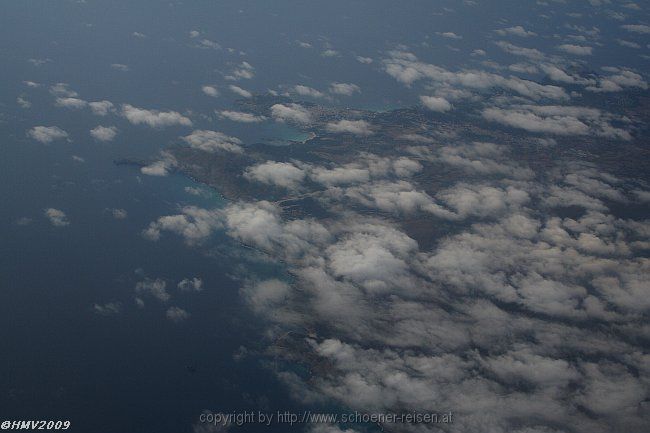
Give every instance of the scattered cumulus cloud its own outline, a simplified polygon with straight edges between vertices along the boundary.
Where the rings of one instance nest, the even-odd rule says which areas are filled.
[[[593,48],[588,46],[583,46],[571,44],[562,44],[557,47],[558,49],[571,54],[581,56],[592,55]]]
[[[444,38],[458,40],[462,39],[462,36],[455,34],[457,33],[451,32],[437,32],[436,34]]]
[[[483,109],[482,115],[485,119],[513,127],[539,133],[547,133],[559,135],[591,135],[626,140],[631,138],[629,132],[613,126],[610,122],[614,117],[597,109],[584,107],[523,105],[505,109],[495,107]]]
[[[511,35],[527,38],[525,37],[532,37],[537,35],[536,33],[527,30],[520,25],[515,26],[502,29],[496,30],[496,33],[502,36]]]
[[[112,69],[123,72],[128,72],[130,69],[128,65],[116,63],[114,63],[110,65]]]
[[[243,149],[241,146],[242,142],[238,138],[227,135],[221,132],[208,130],[196,130],[181,139],[191,146],[190,147],[211,153],[219,150],[237,153],[242,153]]]
[[[105,142],[112,141],[116,136],[118,131],[116,127],[112,126],[106,127],[100,125],[90,130],[90,135],[95,139],[99,141]]]
[[[127,218],[128,217],[128,213],[125,209],[117,208],[113,208],[115,209],[110,209],[111,214],[115,219],[122,220]]]
[[[199,292],[203,290],[203,279],[196,277],[191,278],[186,278],[180,281],[177,286],[180,291],[184,292]]]
[[[207,39],[203,39],[199,40],[195,46],[199,48],[206,49],[221,50],[221,45],[217,42]]]
[[[96,304],[98,303],[93,304],[93,311],[97,314],[103,316],[110,316],[119,314],[121,310],[121,304],[118,302],[111,302],[103,304]]]
[[[210,85],[203,85],[201,89],[204,94],[211,97],[218,97],[219,93],[218,89],[214,86]]]
[[[60,82],[50,86],[50,93],[55,96],[60,97],[66,97],[73,98],[78,96],[77,92],[71,89],[67,83],[62,83]]]
[[[336,57],[340,56],[340,54],[337,50],[331,49],[327,49],[321,52],[321,56],[326,57]]]
[[[229,89],[234,93],[242,97],[246,98],[250,98],[252,97],[252,93],[238,86],[233,85],[229,85]]]
[[[100,116],[105,116],[114,111],[114,105],[111,101],[103,100],[101,101],[89,102],[88,104],[93,114]]]
[[[145,166],[140,169],[141,173],[151,176],[167,176],[172,169],[176,166],[177,162],[173,156],[166,152],[162,152],[161,158]]]
[[[58,107],[66,108],[71,109],[80,109],[86,107],[88,102],[81,99],[72,97],[61,97],[56,99],[55,104]]]
[[[292,122],[300,124],[309,124],[311,121],[311,116],[308,110],[299,104],[292,103],[288,104],[276,104],[271,107],[271,114],[274,119],[278,121],[283,121]]]
[[[390,53],[390,57],[384,60],[384,70],[398,81],[408,86],[420,80],[425,79],[435,86],[457,87],[462,89],[485,90],[493,88],[500,88],[509,90],[519,95],[535,100],[543,99],[568,100],[569,96],[562,87],[551,85],[543,85],[535,82],[514,77],[506,77],[496,74],[483,71],[471,70],[464,70],[453,72],[438,66],[419,61],[415,55],[407,52],[398,51]]]
[[[54,126],[36,126],[32,128],[27,132],[28,136],[44,144],[48,144],[56,140],[64,139],[68,138],[68,133],[62,129],[58,127]]]
[[[187,311],[179,307],[174,306],[167,308],[166,315],[167,319],[171,320],[172,322],[179,323],[188,319],[190,315]]]
[[[164,216],[151,223],[143,232],[143,236],[147,239],[155,242],[161,238],[162,232],[167,231],[174,233],[183,237],[188,245],[196,245],[206,240],[217,228],[222,227],[222,221],[220,220],[218,212],[207,210],[192,206],[183,207],[181,214],[175,215]]]
[[[345,119],[334,122],[330,122],[326,124],[325,128],[328,132],[335,133],[348,133],[361,136],[365,136],[372,135],[374,132],[368,122],[364,120],[348,120]]]
[[[330,92],[336,94],[346,96],[351,96],[355,93],[361,93],[360,87],[355,84],[349,83],[332,83],[330,86]]]
[[[141,295],[147,295],[151,296],[161,302],[166,302],[170,300],[171,296],[167,290],[167,283],[165,280],[158,278],[154,279],[146,278],[144,281],[140,281],[136,284],[135,289],[136,294]]]
[[[533,48],[522,47],[511,43],[506,41],[498,41],[494,43],[504,51],[510,54],[527,58],[531,60],[543,60],[546,56],[542,52],[537,49]]]
[[[153,128],[162,128],[162,127],[179,125],[184,126],[192,126],[192,121],[188,118],[175,111],[163,111],[143,109],[135,107],[129,104],[125,104],[121,106],[121,114],[131,123],[135,125],[146,125]]]
[[[64,227],[69,225],[70,223],[68,219],[66,214],[61,210],[54,208],[48,208],[44,210],[44,214],[49,220],[52,225],[56,227]]]
[[[446,112],[452,109],[452,105],[444,98],[440,97],[428,96],[420,96],[420,100],[423,105],[430,110],[438,112]]]
[[[302,85],[297,85],[295,86],[294,87],[294,91],[298,94],[302,96],[308,96],[314,98],[321,98],[325,96],[325,94],[320,91],[310,87]]]
[[[236,81],[242,79],[252,79],[254,76],[254,67],[250,64],[248,62],[244,61],[237,66],[232,72],[231,74],[226,76],[225,79]]]
[[[621,27],[625,30],[629,32],[640,34],[650,34],[650,26],[642,24],[628,24],[626,25],[622,25]]]
[[[255,123],[260,122],[266,120],[266,117],[243,112],[228,110],[223,110],[219,112],[219,116],[226,119],[237,122],[246,123]]]
[[[20,107],[24,109],[28,109],[30,108],[32,104],[26,99],[22,96],[18,96],[20,97],[17,97],[16,101]]]
[[[305,171],[290,163],[281,162],[267,161],[267,162],[255,165],[247,168],[244,174],[245,179],[254,180],[262,183],[274,185],[293,190],[298,189],[306,176]]]

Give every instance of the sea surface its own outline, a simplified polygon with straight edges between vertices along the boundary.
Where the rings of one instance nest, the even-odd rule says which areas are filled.
[[[150,160],[194,129],[211,129],[235,136],[247,144],[263,141],[304,140],[306,134],[274,123],[240,124],[218,118],[215,111],[236,109],[234,94],[227,89],[231,83],[255,93],[282,92],[299,83],[325,92],[332,82],[359,84],[361,91],[349,97],[310,101],[332,106],[383,110],[418,105],[418,91],[409,91],[382,70],[381,59],[391,50],[406,47],[423,60],[454,70],[476,66],[480,58],[459,66],[455,50],[491,49],[490,58],[498,63],[505,56],[483,37],[506,12],[512,23],[529,14],[517,0],[477,5],[474,19],[439,11],[458,6],[456,1],[417,0],[404,7],[400,2],[377,0],[370,9],[364,1],[200,1],[184,2],[149,0],[77,1],[23,0],[0,4],[0,415],[10,414],[12,419],[71,420],[74,432],[108,432],[169,433],[190,432],[202,411],[229,412],[249,410],[296,411],[301,407],[279,383],[261,353],[265,326],[252,314],[240,295],[243,277],[285,276],[283,268],[266,260],[217,231],[204,245],[187,246],[180,237],[166,233],[156,242],[145,239],[141,232],[160,216],[177,214],[183,206],[221,208],[226,202],[217,192],[179,175],[156,177],[142,175],[136,166],[116,165],[113,161],[123,158]],[[193,118],[193,127],[152,128],[130,124],[119,115],[95,116],[88,109],[74,110],[56,107],[49,87],[63,82],[82,99],[183,113]],[[61,127],[70,139],[44,144],[28,138],[25,132],[37,125]],[[148,280],[163,279],[172,298],[165,302],[135,292],[137,283]],[[592,68],[624,62],[632,67],[642,60],[625,58],[625,52],[605,47]],[[116,140],[104,144],[89,137],[89,130],[99,125],[117,127]],[[223,78],[244,60],[254,67],[253,79],[230,82]],[[43,214],[48,207],[64,211],[70,224],[56,227]],[[201,292],[181,292],[176,286],[183,279],[196,277],[204,281]],[[190,317],[179,323],[167,319],[166,312],[171,305],[186,310]],[[219,49],[197,48],[190,30],[220,45]],[[435,34],[454,30],[465,35],[460,41],[433,40]],[[241,431],[286,431],[285,425],[249,425]],[[212,99],[201,92],[202,85],[216,85],[220,95]],[[355,56],[373,57],[373,64],[361,64]],[[117,306],[117,314],[100,314],[109,305]],[[114,209],[126,210],[126,219],[114,218]],[[19,96],[29,101],[29,109],[16,104]],[[550,51],[557,41],[542,41]],[[548,19],[550,29],[563,23]],[[333,58],[316,53],[332,51]],[[126,72],[112,65],[128,65]]]
[[[0,408],[17,419],[70,419],[75,431],[112,432],[118,431],[187,432],[203,410],[228,411],[293,407],[286,394],[260,359],[245,354],[258,349],[262,327],[243,304],[238,291],[242,283],[233,277],[233,253],[248,251],[219,234],[201,247],[188,247],[179,237],[165,236],[157,243],[144,239],[140,233],[152,221],[162,215],[177,213],[180,206],[191,205],[212,208],[225,204],[218,194],[179,175],[164,177],[142,176],[136,167],[115,165],[112,160],[126,155],[135,157],[153,155],[161,145],[149,139],[121,138],[110,144],[95,143],[90,139],[44,145],[25,139],[23,123],[0,124],[2,137],[0,172],[3,199],[0,215],[0,338],[2,342],[0,378]],[[147,278],[166,280],[171,299],[165,303],[143,294],[144,307],[136,306],[134,286]],[[65,211],[70,225],[55,228],[43,214],[48,206]],[[204,286],[202,292],[184,293],[175,287],[183,278],[201,277]],[[165,312],[171,304],[187,310],[191,316],[180,324],[167,320]],[[119,304],[119,313],[103,315],[94,310],[94,305]],[[127,218],[114,219],[112,209],[126,209]],[[200,189],[200,195],[188,194],[187,187]],[[71,159],[73,155],[83,158],[84,162]]]

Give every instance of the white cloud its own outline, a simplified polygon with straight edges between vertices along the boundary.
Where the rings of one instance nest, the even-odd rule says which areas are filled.
[[[617,39],[617,43],[622,46],[635,49],[641,49],[641,45],[640,45],[637,43],[630,41],[625,40]]]
[[[164,161],[157,161],[141,168],[141,173],[151,176],[166,176],[169,172],[169,165]]]
[[[266,117],[262,116],[258,116],[253,114],[242,112],[228,110],[224,110],[219,112],[220,117],[225,118],[232,121],[246,123],[253,123],[260,122],[266,120]]]
[[[626,30],[630,32],[641,34],[650,34],[650,26],[641,24],[629,24],[627,25],[622,25],[621,27]]]
[[[208,238],[216,228],[223,226],[218,212],[202,209],[192,206],[183,207],[181,214],[165,216],[159,218],[148,226],[143,232],[143,236],[147,239],[154,241],[159,240],[163,231],[168,231],[176,234],[182,236],[187,244],[192,245],[199,244]]]
[[[302,96],[307,96],[315,98],[321,98],[325,96],[323,93],[317,90],[307,86],[301,85],[297,85],[294,87],[294,91],[298,94]]]
[[[566,52],[570,54],[582,56],[588,55],[592,55],[593,48],[588,46],[583,46],[571,44],[562,44],[557,47],[558,49]]]
[[[73,98],[78,96],[78,93],[71,89],[70,89],[68,84],[64,83],[57,83],[54,85],[50,86],[50,93],[58,97],[68,97]]]
[[[234,93],[245,98],[250,98],[252,97],[252,93],[240,87],[233,85],[229,85],[229,89]]]
[[[212,97],[216,97],[219,96],[219,92],[217,88],[215,86],[209,85],[203,85],[201,91],[205,94]]]
[[[16,101],[19,105],[22,108],[27,109],[31,107],[31,103],[26,99],[22,96],[18,96],[20,97],[17,97]]]
[[[313,169],[310,174],[310,178],[316,182],[320,183],[327,186],[341,185],[359,183],[364,183],[370,180],[370,172],[367,168],[352,164],[347,166],[337,167],[330,169],[319,167]]]
[[[520,25],[511,27],[497,30],[496,31],[498,34],[503,36],[508,35],[513,35],[521,37],[527,37],[536,36],[537,34],[531,31],[527,31],[525,28]]]
[[[445,38],[458,40],[462,39],[462,36],[455,34],[457,33],[451,32],[436,32],[436,34],[440,36]]]
[[[632,2],[621,5],[623,6],[623,7],[628,9],[633,10],[639,11],[642,10],[640,6],[637,4]]]
[[[32,128],[27,132],[28,136],[44,144],[48,144],[56,140],[63,139],[68,137],[68,133],[60,128],[55,126],[37,126]]]
[[[497,41],[495,44],[504,51],[514,55],[519,56],[525,57],[532,60],[541,60],[545,58],[545,55],[540,51],[534,48],[521,47],[505,41]]]
[[[105,142],[113,140],[117,134],[118,131],[116,127],[112,126],[108,127],[98,126],[90,130],[90,135],[97,140]]]
[[[384,60],[385,71],[400,82],[406,85],[410,85],[419,80],[426,79],[430,80],[432,84],[440,86],[451,86],[479,90],[486,90],[492,88],[501,88],[510,90],[517,94],[536,100],[541,98],[565,100],[570,98],[561,87],[549,85],[542,85],[535,82],[514,77],[507,77],[482,71],[472,70],[464,70],[456,72],[452,72],[436,65],[429,64],[418,61],[417,57],[411,53],[398,51],[390,53],[390,57]]]
[[[263,314],[272,315],[277,308],[281,307],[281,303],[287,298],[291,291],[290,287],[286,282],[276,279],[271,279],[248,284],[241,290],[249,303],[255,311]]]
[[[305,171],[310,179],[329,188],[334,187],[327,192],[335,195],[339,195],[345,191],[338,188],[340,186],[368,183],[370,180],[383,179],[390,177],[406,178],[411,177],[422,170],[422,164],[412,159],[404,157],[396,158],[387,158],[367,153],[361,153],[356,156],[355,162],[342,165],[338,165],[331,168],[327,167],[301,164],[300,168]]]
[[[271,107],[271,113],[274,119],[278,121],[284,121],[293,122],[301,124],[307,124],[311,122],[311,117],[309,111],[300,105],[293,103],[288,104],[276,104]]]
[[[128,65],[116,63],[114,63],[110,65],[112,69],[114,69],[123,72],[128,72],[130,69]]]
[[[443,202],[456,213],[459,218],[465,218],[474,216],[483,218],[515,211],[522,205],[529,201],[529,194],[522,190],[512,187],[502,188],[483,185],[458,184],[453,187],[441,191],[436,194],[436,198]]]
[[[137,125],[143,124],[155,128],[178,125],[187,126],[192,126],[192,121],[188,118],[175,111],[169,111],[165,112],[156,110],[149,110],[135,107],[128,104],[121,105],[121,114],[131,123]]]
[[[529,74],[534,74],[538,73],[538,70],[536,66],[532,64],[528,63],[516,63],[508,66],[508,69],[514,72]]]
[[[188,319],[190,315],[187,311],[179,307],[173,306],[167,309],[166,314],[167,319],[177,323],[184,321]]]
[[[345,197],[354,201],[366,207],[392,213],[411,215],[417,212],[427,212],[442,218],[451,219],[455,218],[454,213],[442,207],[435,203],[434,199],[425,192],[417,190],[411,183],[404,181],[390,182],[384,181],[356,186],[345,189],[344,193]]]
[[[355,93],[361,93],[360,87],[355,84],[347,83],[332,83],[330,86],[330,92],[341,95],[347,96],[351,96]]]
[[[220,50],[221,49],[221,45],[217,42],[207,39],[201,39],[196,46],[199,48],[208,49]]]
[[[511,162],[508,157],[508,147],[484,142],[476,142],[469,144],[457,144],[438,148],[437,156],[428,156],[433,161],[439,161],[447,165],[459,168],[468,173],[490,176],[505,176],[522,180],[534,177],[534,172],[530,169]]]
[[[102,305],[97,303],[93,304],[93,311],[98,314],[104,316],[109,316],[119,314],[121,310],[121,304],[118,302],[110,302]]]
[[[236,67],[230,75],[226,76],[226,79],[233,80],[248,79],[252,79],[254,76],[254,67],[245,61]]]
[[[544,63],[539,65],[542,70],[551,80],[559,82],[572,84],[577,82],[576,77],[570,75],[565,71],[556,65],[553,65]]]
[[[87,105],[87,101],[82,100],[77,98],[69,97],[64,97],[62,98],[57,98],[55,104],[56,106],[65,108],[74,109],[79,109],[83,108]]]
[[[166,288],[167,284],[165,280],[158,278],[154,280],[148,278],[143,281],[138,282],[135,287],[135,292],[138,294],[147,294],[153,297],[162,302],[166,302],[170,300],[171,296],[168,292]]]
[[[595,83],[585,88],[593,92],[612,92],[621,91],[625,88],[632,87],[647,89],[648,85],[641,75],[631,70],[622,68],[611,67],[607,67],[603,70],[610,72],[610,75],[599,77],[596,83]]]
[[[190,278],[186,278],[180,281],[177,286],[181,291],[186,292],[199,292],[203,290],[203,279],[196,277]]]
[[[161,154],[161,158],[157,161],[155,161],[146,166],[142,167],[140,170],[142,174],[153,176],[166,176],[172,168],[176,167],[177,161],[173,156],[167,152],[162,151]]]
[[[323,51],[322,50],[321,55],[324,57],[336,57],[340,56],[340,53],[338,51],[331,49],[327,49]]]
[[[44,214],[49,220],[52,225],[58,227],[62,227],[66,226],[70,224],[66,214],[61,210],[54,208],[48,208],[44,210]]]
[[[627,140],[631,138],[629,132],[612,126],[610,122],[612,116],[597,109],[583,107],[561,106],[545,106],[523,105],[507,109],[493,107],[484,109],[482,114],[485,119],[513,127],[527,130],[532,132],[562,135],[590,135]]]
[[[120,220],[126,219],[128,217],[128,213],[125,209],[115,208],[114,209],[110,209],[111,215],[112,213],[113,218]]]
[[[218,150],[222,150],[235,153],[242,153],[243,149],[240,145],[243,143],[237,137],[228,136],[220,132],[208,130],[195,130],[189,135],[181,138],[193,148],[212,153]]]
[[[244,174],[245,178],[267,184],[275,185],[281,187],[294,190],[299,188],[306,175],[305,171],[290,163],[268,161],[247,168]]]
[[[114,110],[114,106],[112,102],[105,100],[92,102],[88,104],[94,114],[100,116],[105,116]]]
[[[366,121],[362,120],[344,120],[346,119],[334,122],[330,122],[326,124],[325,128],[328,132],[335,133],[348,133],[356,135],[365,136],[371,135],[374,133],[372,129],[370,124]]]
[[[420,100],[425,107],[433,111],[440,112],[444,112],[448,111],[452,109],[452,105],[444,98],[440,97],[428,96],[420,96]]]

